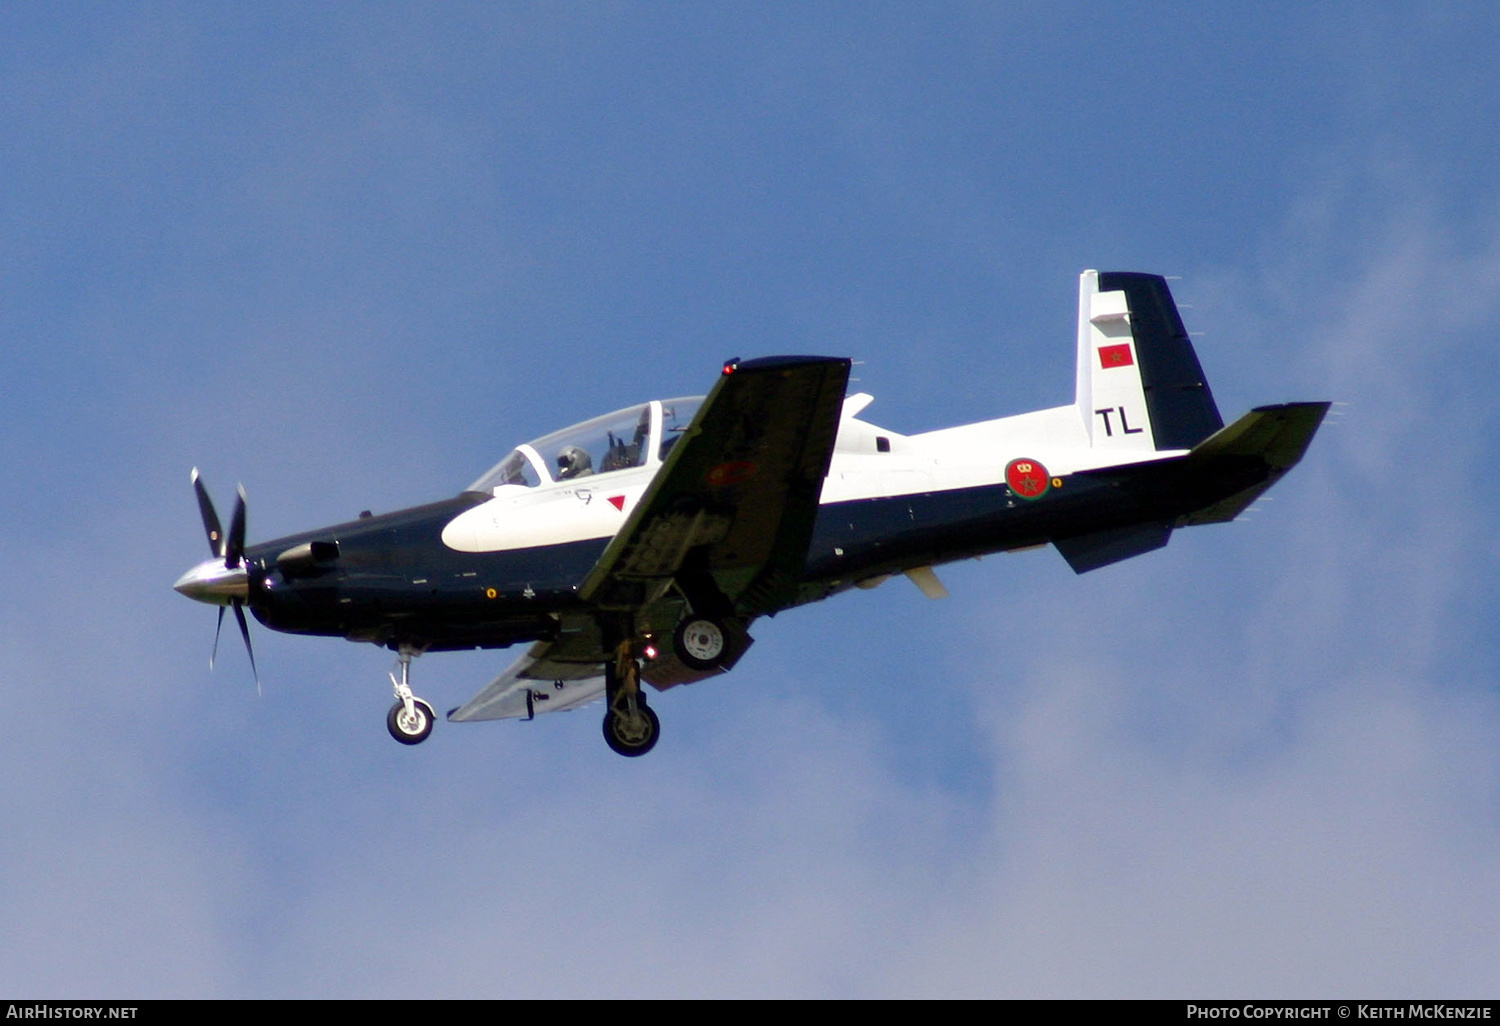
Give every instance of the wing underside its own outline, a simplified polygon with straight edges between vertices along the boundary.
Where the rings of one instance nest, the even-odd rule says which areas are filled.
[[[515,718],[531,718],[540,713],[567,711],[590,703],[603,696],[604,678],[598,664],[571,662],[551,658],[553,646],[552,642],[543,641],[537,643],[462,707],[453,710],[447,715],[450,721],[459,722]]]

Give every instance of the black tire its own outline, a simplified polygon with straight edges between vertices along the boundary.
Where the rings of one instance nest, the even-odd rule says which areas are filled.
[[[722,625],[719,621],[705,617],[690,616],[680,622],[674,632],[674,650],[682,663],[694,671],[709,671],[721,667],[727,651],[727,638]]]
[[[644,736],[637,736],[621,729],[626,722],[611,709],[607,709],[603,721],[603,732],[607,745],[617,754],[627,757],[640,757],[653,749],[660,735],[660,722],[654,711],[641,699],[638,704],[639,710],[648,724],[648,733]]]
[[[387,720],[388,731],[395,740],[406,745],[416,745],[426,740],[431,734],[435,720],[435,714],[431,706],[423,699],[414,699],[414,708],[418,722],[414,724],[406,723],[405,706],[401,701],[396,702],[388,713]],[[412,726],[416,729],[406,729]]]

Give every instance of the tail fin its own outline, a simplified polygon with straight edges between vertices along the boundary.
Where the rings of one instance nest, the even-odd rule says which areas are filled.
[[[1092,446],[1124,453],[1190,449],[1224,425],[1164,277],[1144,273],[1088,271],[1081,274],[1079,294],[1076,404]]]

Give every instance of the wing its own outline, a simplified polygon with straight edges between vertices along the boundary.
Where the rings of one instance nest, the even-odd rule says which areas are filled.
[[[518,718],[529,719],[542,712],[555,712],[573,709],[602,697],[606,685],[598,661],[582,663],[559,660],[553,656],[554,644],[548,640],[536,643],[520,658],[463,706],[449,712],[448,720],[456,722]]]
[[[686,600],[698,612],[723,618],[732,656],[722,664],[726,670],[751,642],[745,629],[756,616],[782,609],[793,597],[804,564],[837,431],[850,365],[846,358],[772,357],[729,365],[641,499],[580,587],[580,598],[595,610],[632,613],[637,624],[668,635]],[[471,700],[448,715],[454,721],[526,717],[576,707],[602,695],[605,648],[597,617],[572,612],[562,618],[557,638],[539,642]],[[712,675],[690,669],[666,652],[642,672],[659,689]]]
[[[790,601],[804,564],[835,439],[850,366],[848,359],[813,357],[775,357],[730,364],[634,510],[584,582],[579,597],[601,609],[643,612],[675,586],[697,607],[712,613],[750,618],[782,608]]]

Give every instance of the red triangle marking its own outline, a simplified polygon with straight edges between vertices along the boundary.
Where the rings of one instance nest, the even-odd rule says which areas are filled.
[[[623,506],[626,498],[622,495],[608,497],[607,501],[616,507],[616,509],[623,512]]]

